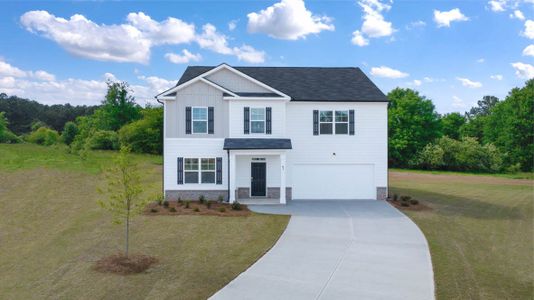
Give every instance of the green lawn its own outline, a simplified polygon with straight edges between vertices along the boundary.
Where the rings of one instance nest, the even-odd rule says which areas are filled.
[[[462,176],[455,174],[433,174],[417,172],[390,172],[391,192],[415,197],[431,207],[433,211],[410,211],[406,212],[424,232],[430,246],[436,281],[436,291],[438,299],[532,299],[534,292],[533,286],[534,278],[534,198],[533,181],[474,175]]]
[[[248,217],[178,216],[141,216],[135,219],[131,229],[131,252],[155,255],[160,261],[155,267],[142,274],[123,276],[99,273],[92,270],[93,263],[101,257],[123,250],[123,226],[111,224],[110,215],[98,207],[96,201],[100,196],[95,189],[101,182],[101,168],[111,160],[112,152],[91,152],[86,161],[67,153],[64,148],[43,147],[32,145],[0,145],[0,298],[9,299],[206,299],[253,263],[274,244],[287,225],[288,217],[256,214]],[[135,159],[142,165],[147,195],[156,193],[161,187],[161,156],[136,155]]]

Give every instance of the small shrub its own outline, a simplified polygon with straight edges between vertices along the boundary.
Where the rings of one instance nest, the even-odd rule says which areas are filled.
[[[119,143],[117,133],[113,131],[101,130],[96,130],[87,140],[87,148],[94,150],[98,149],[103,150],[115,150],[119,149]]]
[[[393,196],[393,201],[398,201],[398,194],[394,193]]]
[[[195,207],[194,210],[194,212],[198,212],[201,210],[197,207]]]
[[[152,213],[157,213],[158,211],[158,209],[154,208],[153,208],[149,211]]]
[[[224,201],[224,196],[223,195],[219,195],[217,200],[220,204],[221,203]]]
[[[235,201],[236,202],[233,202],[231,206],[232,210],[236,210],[238,211],[242,209],[241,204],[239,202]]]
[[[183,206],[187,209],[190,208],[190,201],[185,201],[185,206]]]
[[[206,205],[207,209],[210,209],[211,207],[211,201],[207,200],[209,201],[206,201]]]
[[[220,207],[219,210],[219,212],[226,212],[226,208],[224,207]]]
[[[177,211],[175,207],[172,207],[168,210],[171,212],[177,212]]]
[[[403,202],[405,201],[401,202],[401,206],[406,207],[410,206],[409,205],[409,203],[407,202]]]
[[[163,206],[167,208],[169,207],[169,202],[165,200],[164,202],[163,200]]]
[[[156,197],[156,202],[157,202],[159,206],[161,206],[164,200],[164,198],[163,194],[158,194]]]
[[[412,196],[403,195],[405,196],[401,196],[400,199],[402,202],[406,202],[410,201],[411,197]]]
[[[412,199],[408,202],[412,205],[418,205],[419,203],[419,201],[415,199]]]
[[[60,137],[57,131],[54,130],[46,127],[41,127],[30,133],[30,134],[27,138],[28,142],[42,145],[49,146],[55,144],[59,141]]]
[[[204,204],[205,200],[205,196],[204,195],[200,195],[198,200],[200,200],[198,201],[202,204]]]
[[[506,168],[506,172],[509,173],[513,173],[511,174],[517,173],[521,171],[521,164],[519,163],[515,163],[517,164],[513,164]]]

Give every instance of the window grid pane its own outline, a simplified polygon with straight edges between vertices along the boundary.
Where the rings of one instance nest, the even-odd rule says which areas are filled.
[[[251,108],[250,112],[250,116],[251,120],[256,121],[261,121],[265,120],[265,109],[263,108]]]
[[[336,123],[335,128],[335,134],[348,134],[348,123]]]
[[[332,134],[332,123],[321,123],[320,126],[320,134]]]
[[[187,170],[198,170],[198,159],[194,158],[185,158],[184,169]]]
[[[192,116],[193,120],[207,120],[207,108],[193,108],[192,111]]]
[[[210,171],[214,171],[215,169],[215,159],[213,158],[203,158],[201,161],[201,165],[202,171],[206,171],[206,170]]]
[[[185,172],[184,181],[184,183],[198,183],[198,172],[196,171],[194,172]]]
[[[215,183],[215,172],[201,172],[201,183]]]
[[[193,133],[207,133],[207,121],[193,121]]]
[[[332,115],[332,111],[320,111],[320,122],[332,122],[333,120]]]
[[[264,133],[265,131],[265,122],[263,121],[251,121],[251,132],[254,133]]]
[[[335,114],[335,121],[338,122],[348,122],[348,111],[336,111]]]

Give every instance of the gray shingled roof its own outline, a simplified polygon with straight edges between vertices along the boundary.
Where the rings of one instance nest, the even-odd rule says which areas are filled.
[[[381,102],[388,101],[387,98],[376,86],[359,68],[345,67],[234,67],[234,68],[279,91],[290,96],[292,101],[326,101],[349,102]],[[216,67],[213,66],[189,66],[180,79],[177,85],[184,83]]]
[[[226,150],[251,149],[292,149],[291,139],[264,138],[225,138],[223,149]]]

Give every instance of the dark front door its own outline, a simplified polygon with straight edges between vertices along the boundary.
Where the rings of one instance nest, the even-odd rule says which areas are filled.
[[[251,162],[251,196],[266,196],[266,162]]]

